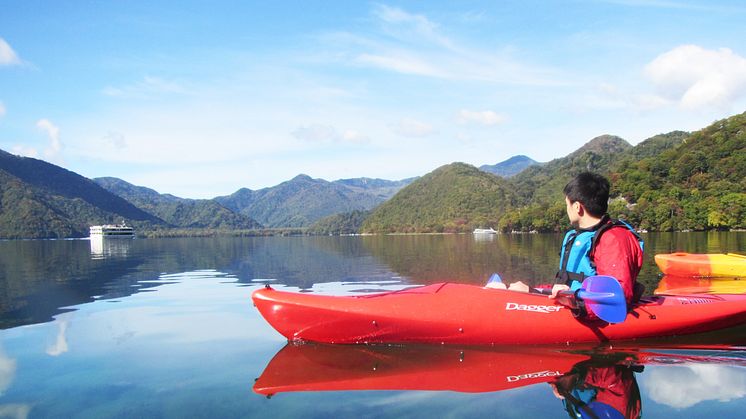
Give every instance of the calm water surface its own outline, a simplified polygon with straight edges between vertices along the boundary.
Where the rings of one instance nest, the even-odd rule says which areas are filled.
[[[94,417],[568,417],[562,399],[565,386],[598,374],[617,376],[637,394],[644,417],[742,417],[746,407],[746,340],[746,330],[742,327],[703,337],[701,342],[729,342],[731,347],[723,351],[672,348],[673,344],[612,348],[506,348],[286,346],[286,341],[263,321],[250,303],[251,292],[269,282],[276,288],[332,294],[364,293],[443,281],[483,284],[492,272],[499,272],[505,281],[544,282],[556,272],[560,235],[504,235],[486,238],[458,235],[442,236],[217,238],[213,239],[140,239],[100,243],[85,241],[0,241],[0,418]],[[678,250],[703,253],[746,252],[746,233],[646,234],[646,265],[639,279],[652,291],[660,280],[651,255]],[[561,374],[566,376],[562,385],[553,385]]]

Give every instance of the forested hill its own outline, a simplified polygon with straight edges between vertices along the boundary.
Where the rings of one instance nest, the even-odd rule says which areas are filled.
[[[450,232],[467,231],[478,225],[495,225],[514,198],[510,187],[505,180],[464,163],[453,163],[439,168],[408,185],[388,201],[380,205],[364,222],[361,228],[361,232]]]
[[[633,148],[628,142],[618,136],[605,135],[594,138],[577,150],[564,157],[555,159],[543,165],[530,167],[509,180],[517,192],[518,205],[523,206],[537,204],[550,204],[562,198],[562,188],[575,174],[585,170],[607,172],[612,161],[621,154]]]
[[[675,230],[740,229],[746,228],[746,112],[715,123],[689,136],[656,154],[625,156],[610,171],[614,193],[624,198],[630,205],[620,205],[621,199],[613,210],[624,214],[642,228],[661,231]]]
[[[186,199],[167,194],[161,194],[154,190],[145,187],[133,185],[121,179],[111,177],[95,178],[95,182],[109,191],[125,199],[134,205],[160,218],[175,227],[184,228],[195,228],[225,230],[247,230],[263,228],[260,224],[251,218],[232,211],[214,200],[200,199]]]
[[[517,194],[517,204],[502,217],[498,226],[502,231],[560,231],[567,228],[567,223],[562,191],[566,183],[581,171],[592,171],[608,176],[621,161],[654,158],[663,151],[681,144],[690,134],[680,131],[654,136],[633,147],[626,141],[617,136],[606,135],[595,138],[577,150],[564,157],[553,160],[540,167],[530,167],[510,180]],[[616,212],[611,215],[618,218],[620,206],[626,208],[627,201],[614,200],[612,207]],[[616,192],[612,189],[612,197],[617,196]]]
[[[111,223],[125,220],[132,225],[145,226],[165,224],[162,220],[136,207],[120,197],[107,191],[89,179],[57,166],[37,159],[16,156],[0,150],[0,238],[48,238],[79,237],[88,236],[88,226],[93,223]]]

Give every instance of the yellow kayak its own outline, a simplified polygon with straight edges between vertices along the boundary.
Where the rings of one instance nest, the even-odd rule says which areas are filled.
[[[725,278],[706,278],[684,277],[668,275],[664,275],[654,292],[657,295],[680,295],[703,294],[746,294],[746,278],[741,279]]]
[[[721,254],[694,254],[680,252],[668,254],[659,254],[655,255],[655,262],[663,273],[667,275],[698,277],[746,277],[746,256],[733,253]]]

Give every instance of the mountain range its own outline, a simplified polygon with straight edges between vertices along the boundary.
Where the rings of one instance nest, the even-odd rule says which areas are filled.
[[[253,191],[244,187],[233,194],[215,198],[215,201],[237,213],[252,217],[265,226],[272,228],[287,227],[307,227],[324,217],[340,213],[369,210],[388,199],[403,187],[410,183],[412,179],[393,181],[365,178],[340,180],[332,182],[321,179],[313,179],[306,175],[299,175],[274,187]]]
[[[597,137],[569,155],[541,164],[525,156],[516,156],[498,164],[475,167],[462,162],[446,165],[418,178],[392,180],[361,178],[328,181],[301,175],[275,186],[257,190],[241,189],[230,195],[198,200],[181,198],[109,177],[90,179],[42,160],[16,156],[0,150],[0,238],[55,238],[88,236],[88,225],[126,222],[145,234],[219,234],[262,231],[289,228],[319,234],[361,232],[463,232],[478,227],[495,226],[504,231],[523,230],[553,231],[563,228],[564,218],[561,189],[574,174],[586,169],[609,175],[613,185],[611,209],[650,229],[688,229],[743,228],[746,213],[746,112],[721,121],[694,133],[677,131],[652,137],[634,146],[619,137],[608,135]]]

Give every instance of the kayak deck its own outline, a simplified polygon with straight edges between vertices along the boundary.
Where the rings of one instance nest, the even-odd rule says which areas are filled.
[[[487,344],[558,344],[584,342],[601,342],[698,333],[725,328],[746,322],[746,296],[732,295],[656,296],[646,300],[632,310],[623,323],[611,324],[601,321],[584,321],[576,319],[570,311],[545,295],[516,292],[455,283],[442,283],[399,291],[360,296],[332,296],[280,291],[267,287],[254,292],[252,298],[260,313],[273,327],[290,341],[307,341],[344,344],[376,343]]]
[[[733,253],[721,254],[697,254],[679,252],[667,254],[659,254],[655,255],[655,261],[661,271],[666,275],[685,276],[708,277],[742,277],[746,276],[746,256]]]

